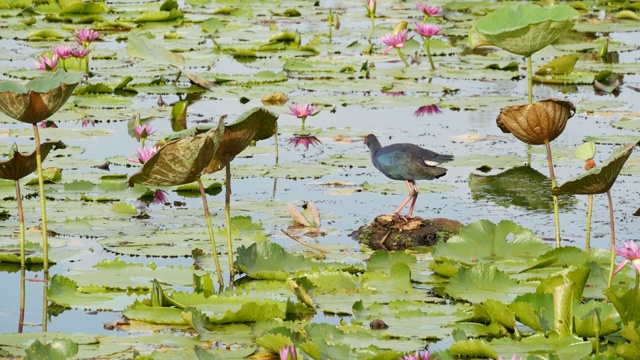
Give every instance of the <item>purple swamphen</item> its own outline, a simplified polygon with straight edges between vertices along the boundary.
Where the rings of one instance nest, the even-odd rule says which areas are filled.
[[[411,218],[418,195],[418,189],[414,180],[432,180],[443,176],[447,173],[447,168],[437,167],[442,163],[450,161],[454,159],[454,155],[442,155],[410,143],[400,143],[382,147],[376,136],[372,134],[368,134],[363,141],[368,147],[371,153],[371,158],[373,165],[387,177],[396,180],[404,180],[409,188],[409,197],[395,210],[394,215],[398,215],[411,199],[412,202],[407,216]]]

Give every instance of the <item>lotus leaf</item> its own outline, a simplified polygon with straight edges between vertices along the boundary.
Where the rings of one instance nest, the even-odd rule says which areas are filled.
[[[11,159],[3,161],[0,161],[0,178],[11,180],[18,180],[23,178],[34,172],[37,168],[36,157],[36,151],[26,156],[17,151],[17,146],[15,145],[15,150]],[[61,141],[55,142],[48,142],[41,144],[41,153],[42,159],[43,161],[52,149],[63,149],[67,146]]]
[[[128,181],[129,187],[137,183],[152,186],[168,186],[185,184],[198,180],[202,173],[213,157],[219,145],[225,131],[225,127],[221,120],[216,127],[203,134],[172,141],[159,148],[156,154],[143,164],[143,168],[131,176]]]
[[[566,182],[560,186],[553,188],[553,195],[580,194],[598,194],[605,193],[611,189],[624,165],[634,149],[635,145],[631,144],[627,144],[615,150],[603,164],[592,169]]]
[[[81,73],[68,73],[62,70],[59,70],[51,74],[34,79],[24,86],[11,81],[0,81],[0,111],[14,119],[25,123],[36,124],[48,118],[52,115],[65,103],[81,80],[85,76]]]
[[[472,47],[490,44],[494,45],[512,53],[524,56],[529,56],[552,43],[573,26],[580,14],[572,7],[565,5],[559,5],[544,7],[528,3],[526,4],[508,5],[479,19],[472,28],[472,34],[470,38]]]
[[[569,118],[573,117],[576,110],[574,105],[568,101],[557,99],[545,99],[532,104],[509,106],[502,109],[496,120],[499,128],[506,133],[512,133],[515,137],[524,142],[531,145],[541,145],[550,142],[559,136],[564,130]]]
[[[242,114],[234,124],[227,125],[223,136],[213,158],[206,168],[204,172],[208,174],[218,171],[227,165],[241,152],[254,141],[262,140],[270,137],[274,135],[277,129],[276,124],[278,116],[262,108],[253,108]]]

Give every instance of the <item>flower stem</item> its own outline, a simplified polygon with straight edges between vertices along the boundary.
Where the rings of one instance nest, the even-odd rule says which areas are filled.
[[[304,117],[300,117],[302,124],[302,133],[304,133],[305,129],[305,124],[306,116],[302,116]]]
[[[430,43],[431,37],[426,37],[425,40],[425,44],[426,50],[431,68],[433,70],[435,70],[435,67],[430,50]]]
[[[559,212],[559,208],[558,197],[555,195],[553,195],[554,215],[555,230],[556,240],[556,247],[561,247],[560,229]],[[552,185],[552,189],[556,186],[556,182],[553,165],[552,158],[551,148],[549,142],[545,140],[545,144],[547,153],[547,157],[549,169]]]
[[[411,65],[406,61],[405,57],[402,52],[400,48],[396,47],[396,49],[401,60],[402,60],[406,67],[408,67]]]
[[[590,248],[590,243],[591,227],[593,208],[593,194],[589,194],[589,199],[587,216],[586,233],[586,237],[585,252],[589,254]]]
[[[210,213],[206,196],[205,189],[200,178],[198,178],[197,182],[199,186],[202,199],[203,203],[203,207],[208,228],[214,261],[216,268],[217,275],[221,290],[224,286],[224,280],[222,276],[222,273],[217,251],[214,234]]]
[[[610,268],[607,287],[609,289],[611,288],[615,262],[615,256],[616,258],[615,249],[615,229],[614,225],[613,204],[612,199],[610,191],[607,191],[608,202],[609,208],[610,223],[611,241],[610,245],[611,247],[611,251]]]
[[[274,136],[275,150],[275,164],[277,165],[279,162],[279,154],[278,135],[278,126],[276,122],[276,128]]]
[[[26,292],[25,289],[25,278],[26,270],[24,266],[21,269],[21,273],[20,304],[20,308],[18,328],[18,333],[22,333],[23,332],[25,313]]]
[[[375,24],[375,16],[370,16],[371,22],[371,31],[368,38],[368,42],[371,43],[372,38],[374,34]]]
[[[33,128],[35,141],[36,155],[36,160],[39,184],[39,189],[41,212],[41,226],[43,242],[43,255],[44,261],[43,265],[45,274],[47,274],[49,269],[48,248],[48,234],[47,229],[46,206],[46,200],[44,188],[44,183],[41,152],[39,131],[38,130],[38,126],[34,123]]]
[[[45,283],[44,281],[43,294],[43,299],[42,322],[42,332],[47,332],[48,324],[48,287],[50,279],[49,276],[48,272],[45,272],[44,277]]]
[[[231,189],[231,180],[230,161],[227,161],[225,168],[226,168],[226,182],[225,205],[225,219],[226,225],[227,245],[227,249],[229,261],[230,281],[230,287],[234,286],[233,285],[235,272],[234,270],[233,257],[233,249],[231,233],[230,205]]]
[[[16,198],[19,221],[20,241],[20,251],[21,267],[24,271],[26,261],[25,254],[25,242],[26,244],[25,234],[24,215],[23,210],[21,194],[19,182],[18,180],[14,180],[15,189],[16,193]]]

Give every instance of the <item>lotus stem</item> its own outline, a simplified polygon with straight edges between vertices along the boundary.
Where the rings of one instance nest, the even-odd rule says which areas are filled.
[[[396,47],[396,49],[401,60],[402,60],[406,67],[409,67],[410,65],[405,58],[405,57],[402,52],[400,48]]]
[[[610,224],[611,240],[610,247],[611,245],[611,254],[609,275],[607,288],[610,289],[612,284],[612,280],[614,269],[616,255],[615,250],[615,229],[614,225],[613,204],[610,189],[607,193],[609,209]],[[637,276],[636,279],[637,281]]]
[[[532,60],[531,55],[527,57],[527,69],[528,89],[528,103],[532,105],[532,98],[533,100],[532,91]]]
[[[429,61],[432,70],[435,70],[435,67],[430,50],[430,43],[431,37],[426,37],[425,42],[426,51],[428,56]]]
[[[25,276],[26,270],[24,266],[22,266],[21,271],[20,305],[19,321],[18,328],[18,333],[22,333],[23,332],[25,313],[26,292],[25,289]]]
[[[46,200],[44,188],[44,183],[41,152],[39,131],[38,130],[38,126],[34,123],[33,128],[35,141],[36,155],[36,160],[39,184],[39,189],[41,212],[41,226],[43,242],[43,255],[44,261],[43,265],[45,274],[48,274],[49,265],[48,252],[48,234],[47,229],[46,206]]]
[[[556,247],[560,247],[561,245],[560,229],[559,212],[559,208],[558,197],[555,195],[553,195],[554,215],[555,230],[556,240]],[[553,165],[552,158],[551,148],[549,142],[545,141],[546,150],[550,176],[552,184],[552,189],[556,186],[556,182]]]
[[[230,282],[230,287],[234,286],[233,285],[235,272],[234,273],[233,256],[233,252],[231,230],[230,206],[231,190],[231,178],[230,161],[227,161],[225,168],[226,168],[226,182],[225,205],[225,215],[228,255],[229,260]]]
[[[21,194],[19,182],[20,181],[16,180],[14,182],[16,194],[16,198],[19,221],[20,241],[20,251],[21,267],[24,271],[26,261],[25,252],[25,247],[26,241],[25,237],[24,214],[22,204]]]
[[[205,189],[200,178],[198,178],[197,182],[199,186],[201,195],[203,202],[203,207],[207,223],[214,260],[219,283],[222,289],[224,285],[221,268],[218,256],[217,251],[214,234],[210,213],[207,201]]]
[[[42,328],[42,332],[47,332],[48,324],[48,285],[50,280],[48,272],[45,272],[44,280],[43,295]]]
[[[279,155],[278,136],[278,126],[276,122],[275,128],[276,127],[274,136],[275,152],[275,164],[277,165],[279,162]]]
[[[588,254],[590,250],[590,244],[591,226],[593,210],[593,198],[594,200],[593,194],[590,194],[589,197],[588,210],[587,214],[586,235],[585,252]]]

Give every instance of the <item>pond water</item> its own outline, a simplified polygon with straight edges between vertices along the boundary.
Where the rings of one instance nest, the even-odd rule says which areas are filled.
[[[383,146],[398,142],[414,143],[440,153],[453,154],[457,159],[447,165],[448,175],[432,182],[419,181],[421,189],[435,188],[435,192],[421,191],[414,214],[427,218],[444,217],[466,224],[482,219],[498,222],[507,219],[532,230],[551,245],[554,241],[553,214],[547,210],[529,209],[511,204],[496,203],[495,197],[476,191],[470,186],[472,176],[493,176],[525,162],[526,146],[498,129],[495,120],[499,112],[493,104],[473,104],[474,110],[457,109],[447,103],[480,97],[480,102],[498,101],[497,97],[516,96],[526,100],[527,84],[524,76],[516,80],[475,80],[436,77],[418,81],[459,89],[453,92],[433,95],[440,106],[440,113],[416,116],[417,106],[334,105],[324,107],[319,114],[307,119],[307,131],[325,130],[317,136],[323,143],[308,149],[293,147],[286,142],[298,129],[300,121],[287,113],[286,106],[267,106],[279,115],[279,164],[310,164],[308,170],[332,162],[333,171],[320,175],[295,179],[282,176],[240,175],[233,178],[232,215],[249,215],[254,222],[261,221],[268,238],[292,251],[302,251],[301,247],[280,232],[293,224],[286,214],[286,203],[300,207],[304,201],[313,201],[321,211],[323,236],[307,240],[319,246],[339,249],[345,254],[341,261],[361,262],[360,245],[349,237],[350,233],[379,215],[392,212],[406,196],[405,190],[391,194],[363,190],[363,185],[390,182],[368,162],[368,150],[361,140],[366,133],[376,133]],[[581,173],[583,164],[573,156],[573,149],[590,136],[637,135],[637,131],[623,130],[610,125],[611,120],[636,116],[640,109],[634,87],[640,88],[640,76],[627,73],[619,94],[596,94],[592,86],[533,85],[536,100],[551,97],[568,99],[576,104],[577,112],[562,135],[552,143],[556,158],[556,175],[559,184]],[[122,165],[122,156],[133,156],[137,143],[129,134],[127,121],[107,121],[102,116],[93,129],[102,131],[92,136],[63,139],[69,147],[84,149],[71,155],[81,164],[65,164],[63,176],[94,179],[101,174],[91,166],[111,159],[111,173],[131,175],[137,168]],[[117,255],[107,251],[96,241],[105,238],[97,228],[95,238],[69,233],[61,236],[65,249],[79,252],[52,267],[51,275],[63,275],[73,270],[89,269],[101,261],[119,258],[127,262],[155,263],[159,266],[193,266],[193,258],[157,258]],[[612,190],[615,209],[616,238],[624,241],[637,239],[638,217],[631,216],[640,206],[637,194],[640,188],[639,157],[635,154],[629,161],[635,169],[633,175],[622,173]],[[105,329],[104,324],[122,319],[119,311],[87,311],[76,309],[51,308],[46,330],[73,333],[128,335],[132,333]],[[192,104],[188,112],[188,126],[213,121],[225,113],[231,121],[250,108],[264,105],[253,95],[248,102],[210,95]],[[16,332],[19,324],[20,276],[19,266],[0,264],[0,283],[4,292],[0,299],[0,334]],[[562,243],[584,248],[587,197],[581,196],[561,212]],[[0,57],[0,69],[31,68],[34,56],[50,43],[34,44],[2,38],[0,47],[19,58]],[[26,332],[41,331],[43,291],[43,282],[26,281]],[[595,199],[591,247],[608,249],[610,240],[607,198],[603,195]],[[159,220],[171,228],[177,209],[201,209],[200,198],[186,197],[169,190],[169,203],[184,202],[183,206],[150,205],[148,212],[152,219]],[[267,139],[233,161],[232,169],[254,169],[256,165],[274,165],[273,139]],[[242,63],[225,56],[215,63],[215,73],[252,75],[269,67],[269,63]],[[4,118],[0,138],[4,148],[14,142],[27,148],[32,141],[27,132],[20,132],[26,125],[8,121]],[[49,229],[56,231],[56,220],[81,216],[82,209],[68,216],[64,191],[54,191],[48,215],[54,222]],[[156,109],[158,95],[141,93],[131,98],[130,113],[138,109]],[[171,131],[168,105],[150,124],[159,131],[152,140],[160,139]],[[95,46],[120,54],[126,53],[126,42],[118,42],[114,33]],[[533,147],[531,167],[546,176],[548,168],[542,147]],[[8,229],[18,228],[12,200],[3,200],[0,208],[10,212],[11,217],[0,222],[0,227]],[[610,33],[612,40],[637,48],[640,44],[637,33]],[[209,198],[216,223],[221,225],[223,193]],[[376,57],[376,66],[381,69],[401,67],[401,63],[392,55],[386,58]],[[314,93],[286,87],[290,99],[313,99]],[[598,144],[597,162],[602,162],[618,145]],[[36,212],[26,215],[30,224],[37,224],[37,198],[26,200],[26,208]],[[619,62],[637,63],[640,50],[620,53]],[[81,129],[80,123],[56,117],[61,129]],[[338,324],[341,317],[317,314],[312,321]],[[356,96],[381,98],[381,91],[353,91]],[[181,99],[176,93],[163,94],[164,103],[172,104]],[[43,275],[40,269],[28,270],[25,277],[37,279]],[[436,56],[438,67],[457,56]],[[303,32],[322,30],[298,24],[290,24]],[[57,128],[42,131],[44,137],[56,138]],[[223,173],[217,173],[205,179],[223,182]],[[50,156],[44,166],[56,166],[57,159]],[[145,226],[145,220],[128,219],[129,223]],[[492,166],[487,174],[476,169],[482,165]],[[12,79],[12,71],[5,71],[1,78]],[[87,208],[82,202],[71,199],[78,208]],[[136,197],[124,197],[122,201],[132,204]],[[495,155],[511,155],[503,160],[494,160]],[[26,187],[25,193],[35,193],[36,187]],[[98,81],[102,75],[99,67],[95,70]],[[336,134],[344,134],[346,139],[336,140]],[[367,29],[367,22],[353,27]],[[520,73],[524,74],[524,62],[520,61]],[[341,154],[344,160],[331,161]],[[63,113],[73,110],[69,105]]]

